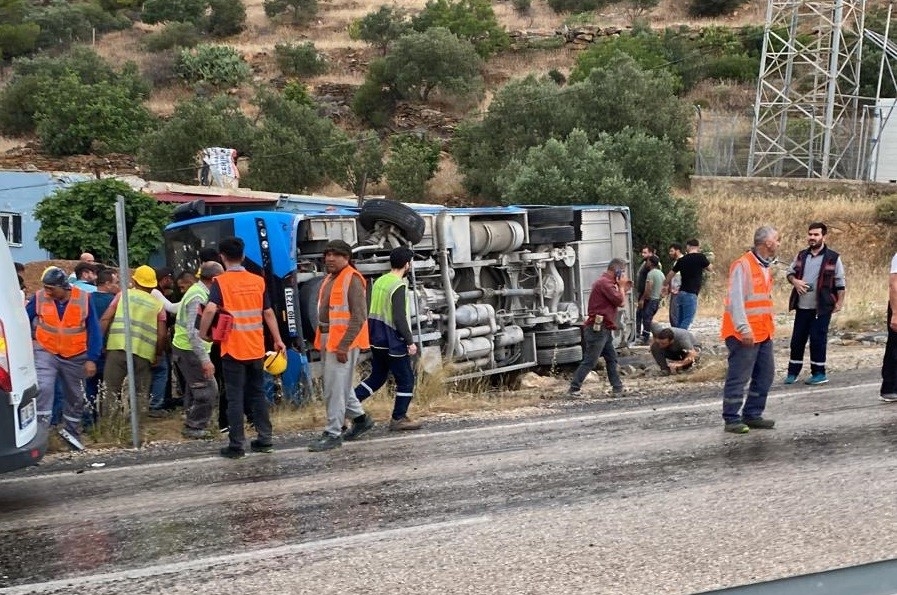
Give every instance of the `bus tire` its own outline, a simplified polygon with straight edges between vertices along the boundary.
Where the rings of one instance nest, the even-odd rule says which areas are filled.
[[[574,212],[571,207],[549,206],[526,206],[528,223],[530,227],[564,225],[571,225],[574,220]]]
[[[550,348],[574,345],[580,345],[582,340],[580,327],[574,327],[554,330],[540,331],[535,331],[535,342],[537,348]]]
[[[582,362],[583,353],[581,345],[573,345],[564,347],[542,349],[536,350],[537,360],[537,364],[548,366],[577,363]]]
[[[425,230],[425,220],[411,208],[400,202],[386,199],[374,199],[364,202],[359,215],[359,224],[367,231],[374,231],[377,221],[382,221],[393,225],[401,231],[405,239],[413,245],[419,243],[423,237]]]

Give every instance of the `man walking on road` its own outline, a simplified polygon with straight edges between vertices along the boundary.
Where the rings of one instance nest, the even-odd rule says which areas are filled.
[[[315,338],[314,346],[320,352],[323,369],[324,398],[327,410],[327,425],[320,439],[313,443],[309,448],[313,453],[341,447],[343,440],[355,440],[374,426],[374,420],[366,414],[353,389],[353,374],[360,350],[370,347],[367,318],[368,314],[365,279],[350,263],[351,247],[343,240],[331,240],[326,246],[324,252],[325,266],[328,274],[322,282],[318,302],[319,323]],[[351,426],[344,434],[342,430],[347,414],[352,420]]]
[[[880,390],[880,400],[889,403],[897,402],[897,253],[895,253],[891,261],[889,273],[889,297],[887,311],[887,322],[888,336],[881,368],[882,383]]]
[[[669,282],[668,290],[669,319],[671,327],[678,327],[678,296],[681,286],[681,273],[675,271]],[[683,255],[682,250],[682,245],[678,243],[673,243],[669,245],[668,253],[674,266]]]
[[[648,270],[645,284],[642,293],[638,295],[638,308],[641,314],[641,332],[639,339],[642,344],[647,345],[650,340],[653,321],[659,307],[661,294],[664,281],[664,276],[659,267],[659,260],[656,255],[652,255],[647,258],[645,263]]]
[[[819,385],[828,382],[826,371],[827,335],[832,314],[840,311],[844,303],[845,287],[844,267],[839,254],[826,245],[827,226],[822,221],[809,224],[807,241],[808,247],[800,252],[789,267],[787,278],[793,287],[789,301],[789,310],[795,310],[795,316],[790,346],[790,356],[785,384],[794,384],[802,368],[805,348],[809,338],[811,375],[804,383],[810,385]]]
[[[580,396],[582,384],[589,372],[593,370],[600,356],[605,359],[608,378],[612,386],[612,395],[617,396],[623,395],[623,386],[618,370],[616,353],[612,339],[612,331],[617,329],[616,323],[618,310],[625,303],[625,293],[632,288],[632,281],[625,276],[626,263],[623,259],[615,258],[610,261],[606,271],[592,285],[588,304],[587,315],[584,326],[585,348],[582,361],[572,377],[568,395],[576,397]]]
[[[415,379],[411,359],[417,352],[417,346],[413,341],[410,323],[410,306],[408,302],[406,276],[411,269],[414,253],[408,247],[400,247],[393,250],[390,255],[391,271],[381,276],[372,286],[370,310],[368,320],[372,359],[372,372],[355,389],[355,395],[361,403],[381,388],[391,373],[396,383],[396,393],[393,411],[389,427],[390,431],[416,430],[421,427],[420,422],[409,419],[407,413],[413,394]]]
[[[244,401],[250,405],[257,438],[250,443],[251,449],[256,452],[273,452],[272,430],[267,401],[264,394],[263,362],[266,354],[264,327],[269,329],[275,351],[286,352],[286,347],[281,339],[276,317],[271,306],[263,278],[247,271],[243,266],[245,244],[241,238],[225,237],[217,244],[226,271],[213,279],[209,292],[209,298],[202,315],[200,325],[200,337],[208,338],[216,313],[232,316],[232,326],[221,340],[222,367],[227,394],[228,408],[229,445],[219,451],[225,458],[241,458],[245,456],[244,443]]]
[[[687,330],[695,317],[698,303],[698,295],[702,287],[704,270],[712,272],[712,265],[706,256],[700,251],[698,239],[691,239],[686,242],[686,249],[687,253],[677,260],[670,272],[666,276],[664,288],[669,290],[673,276],[677,273],[681,273],[681,286],[676,298],[677,306],[677,322],[676,326]]]
[[[182,433],[185,437],[195,439],[208,437],[208,425],[211,418],[214,403],[218,396],[218,387],[215,377],[215,368],[210,358],[210,354],[212,343],[202,339],[196,326],[196,319],[209,299],[209,289],[214,278],[225,272],[222,265],[216,262],[204,262],[200,268],[200,278],[186,290],[179,304],[172,344],[172,357],[173,363],[183,379],[185,426]]]
[[[725,431],[740,434],[747,433],[751,429],[773,429],[774,421],[762,417],[766,404],[768,392],[774,378],[774,362],[773,341],[774,327],[772,291],[773,279],[770,267],[780,243],[779,234],[774,227],[764,226],[755,230],[754,247],[731,264],[721,334],[729,353],[727,373],[723,391],[723,415]],[[744,390],[749,381],[746,401]]]
[[[96,363],[99,359],[102,348],[102,333],[94,311],[89,306],[89,294],[71,285],[65,272],[57,267],[49,267],[42,276],[43,290],[36,293],[26,305],[26,311],[34,329],[34,356],[39,388],[37,417],[40,423],[49,426],[56,385],[59,378],[64,395],[63,426],[59,431],[60,436],[75,450],[84,450],[80,438],[84,398],[83,381],[96,373]]]

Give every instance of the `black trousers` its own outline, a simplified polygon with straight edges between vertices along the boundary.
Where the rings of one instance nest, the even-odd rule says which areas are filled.
[[[222,357],[222,367],[228,398],[228,407],[227,411],[230,447],[244,449],[244,408],[249,407],[252,412],[252,422],[255,427],[260,441],[270,445],[272,437],[272,426],[270,420],[267,400],[264,393],[263,359],[245,361]]]
[[[890,328],[890,321],[892,314],[890,304],[887,311],[886,327],[888,330],[888,334],[886,346],[881,369],[882,381],[880,392],[881,395],[890,395],[897,394],[897,333]]]
[[[816,309],[796,309],[790,345],[790,355],[787,375],[797,376],[802,368],[806,344],[809,339],[810,353],[811,374],[826,374],[827,336],[831,318],[831,314],[817,314]]]

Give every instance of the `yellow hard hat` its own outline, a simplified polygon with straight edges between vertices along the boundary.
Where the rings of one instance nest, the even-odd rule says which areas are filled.
[[[132,277],[136,284],[142,287],[151,289],[157,287],[157,279],[155,271],[153,268],[147,265],[138,266],[135,270]]]
[[[276,376],[281,374],[287,369],[287,359],[284,352],[274,351],[266,352],[266,356],[263,364],[265,371],[272,375]]]

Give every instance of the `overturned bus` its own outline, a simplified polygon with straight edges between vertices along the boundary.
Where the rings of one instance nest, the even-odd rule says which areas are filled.
[[[304,399],[319,357],[311,347],[317,320],[317,295],[324,276],[323,249],[330,239],[341,239],[353,246],[353,265],[371,280],[389,270],[389,252],[399,245],[410,246],[416,254],[411,273],[411,325],[424,371],[440,370],[448,380],[504,373],[532,367],[577,363],[582,359],[581,330],[591,285],[615,256],[631,261],[632,252],[629,209],[617,206],[528,206],[456,208],[373,199],[358,207],[355,200],[318,197],[289,197],[280,199],[272,209],[206,216],[201,202],[181,206],[165,233],[166,264],[177,271],[197,269],[201,249],[216,246],[219,239],[233,235],[245,240],[246,268],[263,276],[289,352],[287,372],[282,376],[284,396],[298,401]],[[631,297],[620,311],[615,343],[623,343],[633,338],[633,301]]]

